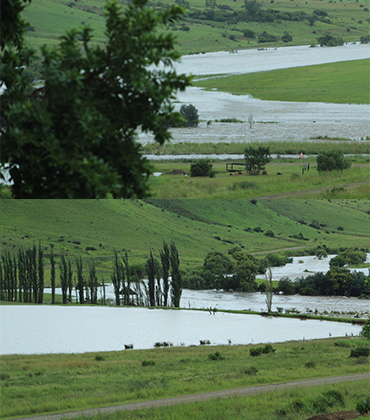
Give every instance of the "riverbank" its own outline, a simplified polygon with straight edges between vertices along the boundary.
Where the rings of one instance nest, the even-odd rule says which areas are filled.
[[[261,345],[236,346],[232,345],[219,346],[173,347],[98,353],[38,355],[24,356],[16,355],[0,357],[2,380],[2,417],[7,418],[130,403],[171,397],[275,383],[282,383],[296,380],[355,374],[368,372],[368,361],[349,357],[350,351],[364,345],[363,340],[356,338],[332,339],[301,341],[273,344],[274,351],[253,357],[250,351]],[[346,397],[346,404],[354,408],[355,399]],[[362,391],[356,394],[358,399]]]

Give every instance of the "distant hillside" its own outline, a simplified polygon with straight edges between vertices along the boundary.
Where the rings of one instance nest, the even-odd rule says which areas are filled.
[[[308,45],[317,43],[317,38],[327,32],[336,37],[342,37],[346,42],[357,41],[369,33],[368,2],[364,0],[347,0],[335,1],[309,0],[304,2],[300,0],[263,0],[255,3],[262,5],[255,10],[250,7],[252,1],[236,0],[175,0],[187,8],[187,14],[181,23],[171,25],[165,29],[176,34],[178,41],[178,50],[183,54],[198,53],[211,51],[232,50],[255,47],[286,45]],[[26,8],[23,16],[30,24],[28,39],[32,45],[54,44],[65,31],[75,27],[90,26],[94,29],[96,43],[103,43],[105,39],[104,32],[104,2],[100,0],[33,0],[31,6]],[[152,0],[149,5],[155,8],[165,8],[175,2],[171,0],[158,1]],[[119,2],[125,5],[126,0]]]
[[[227,252],[231,247],[240,246],[250,253],[257,253],[298,248],[297,252],[324,244],[331,247],[368,247],[370,234],[369,216],[365,211],[370,208],[369,201],[285,200],[262,200],[253,204],[253,200],[57,200],[1,200],[1,249],[15,251],[20,247],[27,247],[41,240],[46,252],[52,244],[57,255],[63,250],[68,254],[96,258],[101,270],[110,270],[113,250],[128,252],[131,263],[142,263],[148,258],[151,248],[157,257],[163,241],[175,241],[179,250],[183,268],[201,264],[209,251]],[[315,220],[322,225],[319,230],[309,226]],[[269,230],[273,232],[274,237],[264,235]],[[85,250],[89,246],[96,250]]]

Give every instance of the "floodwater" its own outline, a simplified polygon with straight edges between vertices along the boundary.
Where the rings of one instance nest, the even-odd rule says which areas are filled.
[[[93,307],[58,306],[45,305],[41,306],[1,306],[0,332],[1,336],[0,354],[27,354],[74,353],[123,350],[125,344],[133,344],[135,349],[151,349],[156,342],[168,341],[177,346],[200,345],[199,340],[210,340],[211,344],[228,344],[230,339],[232,344],[241,344],[275,342],[354,335],[358,335],[361,330],[360,326],[333,322],[277,318],[252,315],[217,313],[213,316],[207,312],[167,310],[140,308]]]
[[[175,128],[171,130],[173,143],[184,142],[225,142],[304,141],[319,137],[342,138],[360,141],[368,136],[370,131],[370,105],[266,101],[259,100],[247,95],[232,95],[224,92],[206,91],[199,88],[192,87],[177,95],[178,102],[177,109],[183,104],[192,104],[198,109],[200,119],[204,121],[196,128]],[[286,68],[370,58],[370,47],[366,44],[347,44],[340,47],[320,47],[312,48],[308,46],[286,47],[261,51],[255,50],[246,50],[233,54],[222,52],[184,56],[181,63],[175,66],[178,72],[197,75],[214,74],[234,74],[264,71]],[[223,119],[221,118],[235,118],[246,123],[213,123],[208,128],[206,122]],[[138,139],[143,144],[153,141],[153,136],[141,132]],[[252,129],[247,121],[251,114],[253,119]]]

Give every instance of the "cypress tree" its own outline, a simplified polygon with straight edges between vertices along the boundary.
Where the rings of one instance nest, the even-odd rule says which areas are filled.
[[[30,296],[30,301],[32,301],[32,299],[34,303],[38,303],[38,286],[37,263],[37,252],[35,244],[34,244],[32,249],[27,250],[28,260],[28,273]]]
[[[163,248],[160,252],[160,256],[162,265],[163,290],[163,295],[164,303],[163,301],[164,306],[168,306],[169,283],[170,259],[170,253],[168,245],[164,240],[163,242]]]
[[[17,280],[17,264],[15,255],[13,253],[13,292],[14,290],[13,299],[15,301],[17,301],[17,291],[18,287]]]
[[[181,298],[182,290],[182,278],[179,267],[180,263],[177,249],[175,243],[171,241],[170,248],[171,275],[172,279],[171,286],[171,291],[172,305],[175,307],[179,307]]]
[[[24,290],[25,286],[26,268],[23,249],[19,249],[18,252],[18,256],[17,260],[18,270],[19,290],[19,302],[23,301],[22,300],[22,296],[23,298],[24,300],[24,296],[21,295]]]
[[[3,266],[2,259],[0,259],[0,299],[1,301],[4,300],[4,291],[3,274]]]
[[[51,276],[50,278],[51,282],[52,300],[52,304],[55,304],[55,260],[53,250],[53,248],[51,248],[50,256],[51,270]]]

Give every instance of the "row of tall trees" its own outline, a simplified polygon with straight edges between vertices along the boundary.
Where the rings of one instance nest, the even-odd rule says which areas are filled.
[[[112,282],[114,289],[116,305],[120,305],[122,295],[123,305],[134,304],[138,306],[170,306],[179,307],[182,293],[182,274],[179,267],[180,263],[177,247],[174,242],[168,243],[164,241],[163,247],[160,251],[160,261],[154,257],[153,252],[150,250],[150,255],[145,264],[145,269],[147,276],[147,280],[143,281],[139,276],[137,272],[130,267],[127,253],[123,256],[121,261],[116,251],[113,264]]]
[[[127,253],[121,257],[115,251],[111,279],[114,291],[116,305],[159,306],[172,306],[179,307],[182,291],[182,274],[179,267],[180,263],[178,252],[174,242],[168,243],[164,241],[163,247],[160,251],[160,263],[153,255],[152,250],[145,266],[147,280],[143,280],[144,272],[130,266]],[[19,249],[17,253],[3,252],[0,259],[0,300],[15,301],[29,303],[43,303],[44,293],[44,253],[40,243],[38,247],[34,246],[28,250]],[[75,292],[76,302],[97,304],[99,287],[102,292],[104,303],[105,301],[105,286],[104,277],[99,283],[94,260],[84,261],[81,256],[68,259],[65,254],[61,254],[57,263],[52,247],[49,254],[50,270],[51,304],[56,302],[55,294],[57,283],[61,287],[62,295],[62,302],[65,304],[72,301],[72,296]]]

